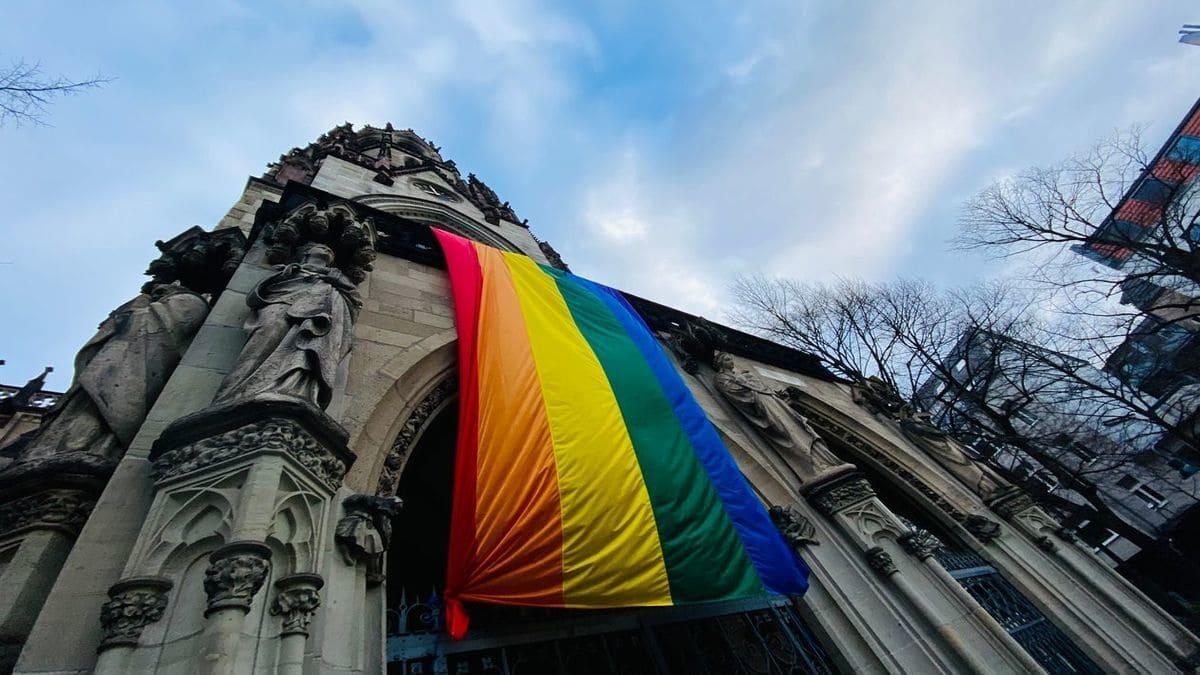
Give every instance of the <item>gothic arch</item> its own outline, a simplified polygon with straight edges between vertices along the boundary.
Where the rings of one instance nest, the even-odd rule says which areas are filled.
[[[393,195],[374,194],[355,197],[352,201],[403,217],[419,221],[435,223],[455,233],[499,249],[516,252],[522,252],[518,246],[504,237],[467,217],[456,213],[442,205],[428,203],[408,197]]]
[[[359,456],[346,478],[346,484],[357,492],[374,494],[384,470],[384,463],[409,419],[435,388],[448,380],[456,382],[457,354],[457,337],[454,329],[449,329],[423,339],[382,364],[360,387],[356,407],[367,412],[364,419],[355,420],[349,425],[352,430],[351,449]]]

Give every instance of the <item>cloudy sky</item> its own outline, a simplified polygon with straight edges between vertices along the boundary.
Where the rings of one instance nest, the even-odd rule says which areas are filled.
[[[66,388],[74,353],[109,311],[137,291],[155,242],[193,225],[212,227],[269,160],[344,121],[414,127],[463,168],[479,174],[583,275],[718,319],[728,283],[736,274],[759,271],[802,278],[924,276],[943,284],[962,283],[994,271],[995,264],[946,250],[960,202],[991,181],[1033,164],[1050,163],[1119,127],[1143,123],[1152,142],[1163,140],[1200,93],[1200,49],[1175,43],[1178,26],[1200,20],[1200,10],[1191,2],[752,2],[602,2],[587,10],[534,0],[279,2],[212,0],[202,3],[11,3],[0,23],[0,64],[19,58],[39,60],[47,72],[83,77],[99,72],[116,81],[55,105],[46,127],[0,127],[0,295],[2,382],[20,383],[47,364],[58,368],[49,386]]]

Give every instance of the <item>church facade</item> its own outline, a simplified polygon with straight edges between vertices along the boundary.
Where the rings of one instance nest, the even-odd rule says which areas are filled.
[[[1200,641],[1121,577],[1022,493],[979,464],[877,382],[844,382],[828,373],[814,357],[634,296],[627,297],[653,330],[784,535],[812,568],[809,591],[801,598],[774,597],[712,605],[592,612],[476,606],[471,632],[460,642],[446,638],[440,617],[457,407],[456,334],[445,264],[430,228],[438,228],[566,270],[565,262],[491,189],[412,131],[344,125],[285,155],[262,178],[251,178],[236,205],[210,231],[195,227],[159,244],[145,287],[111,313],[76,357],[74,381],[35,430],[5,440],[0,469],[0,673],[566,673],[619,672],[674,673],[1194,672],[1200,664]]]

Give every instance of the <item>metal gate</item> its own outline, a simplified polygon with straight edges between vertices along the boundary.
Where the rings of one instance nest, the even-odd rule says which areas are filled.
[[[942,547],[935,555],[941,564],[988,613],[1044,668],[1053,675],[1082,673],[1099,674],[1104,672],[1007,580],[975,552],[959,548]]]
[[[581,675],[614,673],[645,674],[835,674],[837,670],[800,618],[791,602],[784,598],[712,604],[698,607],[633,610],[583,611],[482,607],[473,612],[473,623],[484,624],[461,641],[449,640],[442,627],[441,603],[436,595],[412,603],[404,593],[400,605],[388,612],[388,672],[409,675],[462,675],[484,673],[491,675]]]

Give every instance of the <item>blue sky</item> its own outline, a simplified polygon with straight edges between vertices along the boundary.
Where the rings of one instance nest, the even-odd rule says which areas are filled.
[[[213,0],[203,3],[23,3],[6,6],[0,28],[0,60],[38,59],[49,73],[115,76],[113,83],[54,105],[46,127],[0,127],[0,263],[3,382],[21,382],[47,364],[58,367],[49,385],[66,388],[75,352],[109,311],[136,293],[155,242],[193,225],[213,226],[266,163],[343,121],[412,127],[443,147],[443,154],[482,177],[585,276],[718,319],[728,283],[738,273],[765,272],[803,278],[925,276],[947,285],[1000,271],[995,263],[946,250],[960,202],[991,181],[1029,165],[1050,163],[1122,126],[1146,124],[1153,143],[1165,137],[1200,93],[1200,49],[1174,42],[1179,25],[1200,20],[1200,9],[1190,2],[659,2],[607,1],[588,8],[540,2],[262,2]]]

